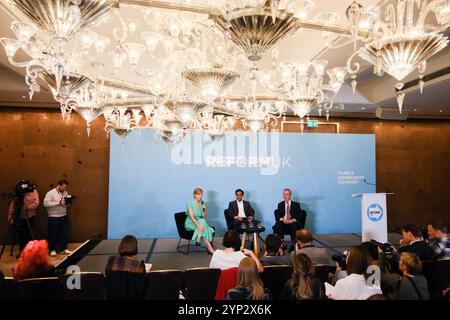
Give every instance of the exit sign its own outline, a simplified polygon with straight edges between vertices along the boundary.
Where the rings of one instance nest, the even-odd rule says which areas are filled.
[[[317,120],[308,120],[307,123],[307,127],[310,128],[318,128],[319,124]]]

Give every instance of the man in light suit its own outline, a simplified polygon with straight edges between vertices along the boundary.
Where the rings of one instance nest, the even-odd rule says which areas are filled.
[[[236,200],[229,202],[228,213],[228,218],[230,222],[230,227],[235,230],[236,230],[240,227],[241,223],[245,220],[250,216],[254,217],[254,210],[251,205],[248,201],[243,200],[244,192],[242,189],[237,189],[235,192]]]
[[[291,246],[289,251],[293,251],[296,238],[296,231],[305,227],[306,213],[301,208],[300,203],[292,200],[292,193],[290,189],[287,188],[283,190],[283,195],[284,201],[280,202],[276,211],[276,222],[274,228],[274,232],[280,236],[283,240],[285,234],[289,234],[291,238]]]

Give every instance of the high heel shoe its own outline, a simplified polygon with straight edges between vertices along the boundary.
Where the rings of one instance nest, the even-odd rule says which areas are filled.
[[[196,240],[195,246],[201,246],[201,243],[197,241]]]

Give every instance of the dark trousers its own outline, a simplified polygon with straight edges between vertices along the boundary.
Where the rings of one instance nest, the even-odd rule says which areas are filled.
[[[54,251],[61,252],[67,249],[69,226],[68,218],[67,215],[62,217],[48,217],[48,225],[49,251]]]
[[[277,221],[274,229],[275,233],[279,235],[283,239],[284,235],[289,234],[291,238],[291,246],[295,244],[296,235],[296,231],[300,228],[299,227],[298,223],[286,224],[280,221]]]
[[[27,223],[27,219],[20,219],[20,223],[18,226],[17,231],[17,235],[19,246],[20,252],[24,249],[28,242],[32,240],[32,230],[34,223],[34,217],[29,217]],[[29,226],[28,224],[29,221]]]
[[[233,219],[232,223],[231,224],[231,229],[234,230],[238,231],[240,229],[241,225],[245,220],[241,221],[237,220],[238,219]]]

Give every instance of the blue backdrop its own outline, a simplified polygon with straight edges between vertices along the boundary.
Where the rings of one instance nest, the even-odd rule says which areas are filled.
[[[234,198],[234,190],[239,187],[245,190],[245,198],[251,202],[257,217],[269,232],[274,222],[273,211],[282,199],[282,188],[292,188],[294,198],[308,212],[307,225],[314,233],[352,233],[361,231],[360,202],[350,196],[355,193],[375,192],[375,187],[364,183],[362,179],[375,183],[375,135],[268,133],[231,132],[221,139],[214,141],[200,132],[190,133],[178,144],[170,145],[156,139],[154,130],[136,130],[124,139],[115,134],[111,135],[109,197],[108,239],[118,239],[129,233],[139,238],[160,238],[177,236],[173,213],[185,210],[186,203],[192,198],[193,189],[198,186],[204,190],[204,198],[207,208],[207,220],[210,225],[215,226],[220,236],[226,228],[223,211]]]

